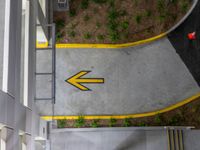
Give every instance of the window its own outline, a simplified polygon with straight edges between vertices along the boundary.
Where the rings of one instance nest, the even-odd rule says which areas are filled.
[[[21,92],[20,95],[21,102],[24,106],[28,106],[28,77],[29,59],[29,13],[30,5],[28,0],[23,0],[22,3],[22,12],[21,35],[21,73],[20,77],[21,82],[20,91]]]

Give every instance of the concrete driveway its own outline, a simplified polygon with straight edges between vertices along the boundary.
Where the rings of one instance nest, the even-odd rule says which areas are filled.
[[[168,40],[169,39],[162,39],[153,43],[137,47],[117,49],[57,49],[56,72],[56,94],[55,115],[78,115],[82,114],[87,115],[120,114],[131,114],[151,111],[163,108],[176,103],[195,94],[200,91],[200,89],[192,76]],[[87,70],[92,71],[82,78],[105,78],[105,84],[83,84],[93,91],[82,91],[64,81],[74,75],[83,70]],[[42,100],[38,105],[41,115],[52,115],[50,103]],[[39,68],[42,70],[49,67],[46,61],[40,61]],[[41,88],[38,86],[40,93],[48,93],[46,88]],[[40,81],[40,85],[44,82],[49,82],[47,81]],[[40,58],[46,58],[43,54]]]

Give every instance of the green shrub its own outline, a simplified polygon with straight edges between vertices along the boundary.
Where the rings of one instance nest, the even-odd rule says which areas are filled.
[[[108,16],[109,21],[110,20],[114,20],[118,18],[119,14],[113,7],[110,11],[109,9]]]
[[[109,122],[109,127],[113,127],[117,122],[118,121],[114,118],[111,118]]]
[[[141,15],[137,15],[135,18],[136,23],[139,24],[141,23],[142,16]]]
[[[157,114],[154,119],[154,120],[157,125],[161,125],[164,121],[164,116],[163,118],[162,114]]]
[[[62,39],[63,35],[62,33],[57,31],[56,34],[56,42],[58,42]]]
[[[121,28],[124,30],[128,29],[129,25],[129,22],[127,21],[125,21],[121,23]]]
[[[87,9],[89,5],[89,0],[82,0],[81,3],[81,8],[83,9]]]
[[[76,16],[76,9],[70,9],[69,12],[69,16],[72,17]]]
[[[123,126],[126,127],[132,126],[131,125],[131,119],[129,118],[125,118],[123,122]]]
[[[137,124],[139,125],[137,126],[143,127],[147,126],[147,124],[143,122],[141,122]]]
[[[105,39],[105,36],[102,34],[98,34],[97,37],[97,39],[101,41]]]
[[[109,21],[107,25],[107,27],[109,31],[110,32],[112,32],[115,31],[113,32],[117,31],[118,25],[119,24],[115,21]]]
[[[76,36],[76,32],[73,30],[68,32],[69,37],[75,38],[74,37]]]
[[[90,125],[91,127],[95,128],[99,127],[99,123],[98,125],[99,121],[100,120],[96,119],[95,120],[94,119]]]
[[[120,35],[118,31],[113,31],[109,33],[110,40],[113,42],[115,42],[119,40],[120,39]]]
[[[56,27],[57,31],[58,31],[63,28],[65,27],[65,21],[61,19],[59,20],[58,20],[54,23],[56,23]]]
[[[182,2],[181,5],[181,9],[182,13],[186,13],[189,7],[189,6],[188,2]]]
[[[168,125],[169,124],[171,126],[176,126],[180,125],[183,120],[184,122],[184,120],[183,116],[179,114],[176,114],[170,118],[169,119]]]
[[[92,35],[88,32],[84,34],[84,38],[87,39],[91,39]]]
[[[146,10],[145,15],[145,16],[150,17],[152,16],[152,11],[150,10]]]
[[[93,2],[98,4],[102,4],[107,2],[107,0],[92,0]]]
[[[109,4],[109,5],[112,9],[115,5],[115,0],[108,0]]]
[[[75,120],[75,122],[74,126],[78,128],[85,126],[85,120],[83,116],[79,116],[77,120]]]
[[[65,119],[61,119],[63,120],[57,120],[57,126],[58,128],[62,128],[66,127],[67,123],[67,120]]]
[[[165,0],[157,0],[157,8],[160,13],[163,13],[161,12],[165,11],[165,2],[166,4]]]

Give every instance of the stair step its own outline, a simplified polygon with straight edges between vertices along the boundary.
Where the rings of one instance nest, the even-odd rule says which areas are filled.
[[[183,141],[183,131],[178,129],[169,129],[167,130],[168,146],[168,150],[184,150]]]

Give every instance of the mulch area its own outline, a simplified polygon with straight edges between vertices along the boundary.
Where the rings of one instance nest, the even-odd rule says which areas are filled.
[[[129,127],[133,126],[135,127],[140,126],[138,127],[145,126],[193,126],[198,129],[200,129],[200,99],[198,99],[177,109],[161,114],[151,117],[138,118],[134,119],[130,118],[124,119],[120,119],[116,120],[113,118],[109,120],[101,119],[103,120],[85,120],[83,117],[82,124],[79,121],[78,125],[83,128],[87,127]],[[76,128],[77,120],[60,120],[65,122],[62,126],[58,125],[58,128]],[[93,122],[97,121],[96,122],[96,123]]]
[[[108,26],[108,20],[109,12],[113,7],[111,9],[109,2],[112,0],[107,0],[107,2],[100,4],[95,3],[94,0],[88,0],[88,5],[87,8],[81,8],[82,2],[87,0],[72,0],[70,4],[70,12],[54,12],[54,21],[56,22],[63,21],[65,25],[58,28],[57,32],[59,32],[59,39],[56,41],[59,43],[123,43],[132,42],[140,40],[149,38],[160,34],[166,31],[179,21],[185,14],[190,7],[192,2],[191,0],[180,0],[172,2],[164,0],[114,0],[115,5],[114,8],[118,15],[115,21],[117,22],[116,33],[117,39],[113,40],[112,34]]]

